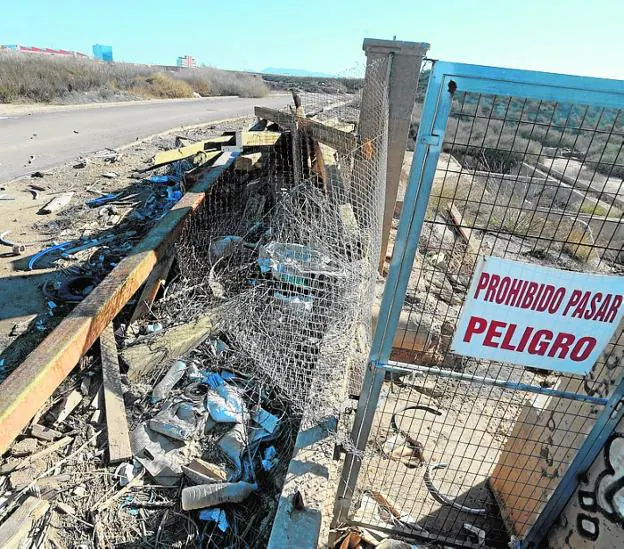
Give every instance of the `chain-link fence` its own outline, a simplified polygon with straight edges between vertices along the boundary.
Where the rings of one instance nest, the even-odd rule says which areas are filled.
[[[250,133],[264,143],[246,146],[244,134],[242,155],[250,161],[247,167],[237,161],[236,168],[210,188],[205,205],[189,221],[176,251],[181,277],[174,291],[179,316],[197,315],[216,306],[222,313],[222,336],[232,348],[246,358],[243,373],[266,380],[310,419],[318,419],[335,414],[342,402],[327,400],[328,390],[347,379],[349,368],[361,371],[366,359],[376,266],[379,252],[381,213],[386,166],[387,118],[387,64],[380,63],[368,68],[371,74],[366,92],[369,112],[360,113],[361,94],[294,92],[293,107],[266,116]],[[367,135],[360,134],[359,120],[367,119]]]
[[[372,366],[371,384],[364,397],[373,402],[359,407],[354,442],[371,426],[355,485],[350,461],[339,498],[350,500],[349,522],[402,535],[473,546],[507,547],[511,536],[524,537],[552,495],[622,377],[620,331],[589,373],[583,376],[458,355],[450,347],[478,259],[487,255],[567,271],[616,275],[622,273],[622,210],[624,163],[624,113],[621,109],[483,93],[468,93],[451,81],[442,92],[453,95],[441,153],[431,181],[420,181],[417,197],[427,205],[405,297],[398,291],[394,298],[402,305],[388,363],[382,358]],[[437,143],[425,131],[416,147]],[[413,224],[414,210],[404,211],[401,224]],[[401,268],[402,258],[393,258],[393,267]],[[404,251],[410,244],[405,240],[398,249]]]

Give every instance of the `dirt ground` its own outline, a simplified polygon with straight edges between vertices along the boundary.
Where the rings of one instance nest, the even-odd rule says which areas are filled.
[[[114,151],[105,149],[88,158],[77,158],[73,163],[40,173],[41,177],[23,178],[0,184],[3,189],[0,194],[10,199],[0,201],[0,232],[6,240],[25,246],[25,251],[19,256],[14,255],[11,246],[0,245],[0,320],[0,380],[7,376],[65,315],[71,307],[60,302],[50,305],[42,290],[46,283],[53,284],[66,278],[74,265],[81,265],[93,252],[93,248],[77,254],[74,259],[49,265],[44,258],[36,263],[32,271],[28,269],[28,262],[40,251],[52,245],[81,238],[86,241],[100,230],[113,228],[109,214],[101,208],[90,208],[84,203],[109,193],[115,193],[137,184],[137,180],[131,177],[135,170],[147,167],[156,152],[174,147],[176,136],[197,140],[214,135],[219,135],[225,130],[233,130],[248,126],[251,119],[240,119],[232,123],[210,124],[205,127],[151,138]],[[59,212],[48,214],[39,213],[42,206],[55,197],[67,192],[74,192],[70,204]],[[133,205],[117,209],[120,215],[127,214]],[[113,178],[102,177],[110,171],[118,175]],[[33,185],[44,190],[32,192]]]

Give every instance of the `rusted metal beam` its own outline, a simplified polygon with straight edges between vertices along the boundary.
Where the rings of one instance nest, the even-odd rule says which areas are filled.
[[[138,246],[112,270],[109,274],[44,340],[0,386],[0,455],[6,451],[15,438],[94,343],[106,327],[147,279],[153,269],[179,235],[183,227],[183,221],[204,202],[206,189],[232,164],[234,157],[231,153],[224,153],[201,178],[148,234]]]

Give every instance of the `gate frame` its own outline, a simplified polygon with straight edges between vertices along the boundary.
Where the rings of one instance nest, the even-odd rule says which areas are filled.
[[[416,253],[455,91],[507,96],[610,108],[624,109],[624,82],[616,80],[566,75],[438,61],[434,61],[430,75],[394,249],[380,307],[379,318],[375,331],[351,434],[355,450],[347,453],[338,488],[334,511],[334,525],[346,522],[359,475],[362,460],[359,456],[366,448],[386,371],[418,371],[418,367],[390,362],[392,346]],[[604,407],[558,485],[524,539],[513,541],[513,546],[521,549],[535,547],[544,537],[577,488],[579,475],[589,467],[624,413],[624,377],[608,399],[601,399]],[[508,388],[547,394],[542,388],[511,383]],[[560,398],[585,399],[576,393],[558,391]],[[414,537],[429,537],[415,532]]]

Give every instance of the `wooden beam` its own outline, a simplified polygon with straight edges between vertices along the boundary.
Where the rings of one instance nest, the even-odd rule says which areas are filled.
[[[251,153],[238,156],[235,162],[235,169],[239,171],[249,172],[256,168],[260,168],[262,164],[261,161],[262,153],[258,152],[254,153]]]
[[[207,151],[218,148],[223,145],[230,144],[233,140],[233,136],[229,135],[225,135],[212,138],[185,146],[157,153],[154,157],[153,164],[149,169],[188,158],[202,151]],[[216,157],[220,151],[212,151]]]
[[[355,134],[346,132],[341,130],[310,119],[299,117],[289,113],[272,109],[261,107],[255,107],[254,114],[259,118],[269,120],[287,128],[296,123],[299,129],[307,132],[315,139],[333,148],[339,152],[345,154],[353,152],[359,145],[358,139]]]
[[[148,313],[160,289],[165,283],[175,257],[174,253],[170,253],[169,255],[161,260],[152,271],[144,285],[143,289],[139,298],[132,316],[129,322],[131,324]]]
[[[138,381],[150,373],[153,369],[169,360],[177,359],[198,345],[216,330],[218,313],[212,312],[191,322],[173,327],[155,334],[144,342],[126,347],[121,354],[123,361],[128,367],[127,375],[130,381]]]
[[[121,382],[117,347],[112,322],[106,326],[100,337],[100,346],[107,430],[108,438],[109,462],[113,464],[132,459],[132,451],[130,441],[128,424],[123,396],[123,390]]]
[[[3,549],[18,549],[27,538],[36,522],[40,519],[48,512],[50,505],[48,501],[33,496],[29,496],[22,504],[0,527],[0,538]]]
[[[43,341],[0,386],[0,454],[4,453],[16,437],[98,338],[102,332],[146,280],[153,269],[182,231],[184,220],[204,202],[206,191],[234,160],[230,153],[223,153],[196,184],[150,231],[139,245],[111,271],[108,275]]]
[[[242,131],[241,134],[242,146],[246,147],[269,146],[274,146],[282,136],[282,132],[260,131]]]

